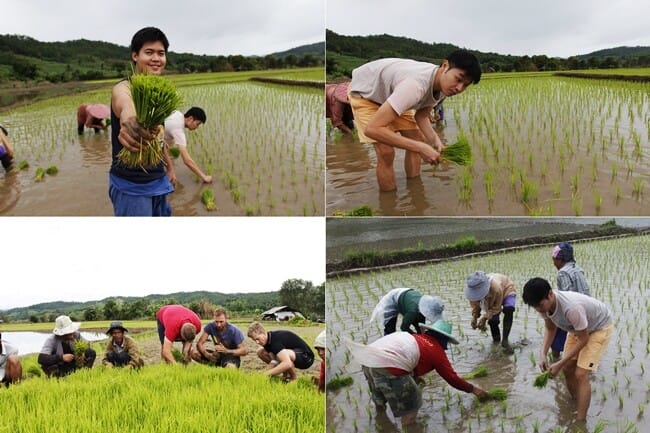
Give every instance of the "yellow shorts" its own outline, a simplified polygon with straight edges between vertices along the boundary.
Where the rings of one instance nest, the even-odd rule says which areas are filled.
[[[600,360],[604,354],[610,339],[613,327],[612,323],[610,325],[600,330],[591,333],[587,343],[579,353],[572,359],[577,359],[577,366],[586,370],[595,371],[597,370]],[[564,348],[564,354],[577,344],[578,340],[574,333],[568,332]]]
[[[356,97],[348,93],[349,100],[353,113],[356,128],[359,136],[360,142],[365,143],[372,143],[376,141],[364,135],[365,128],[378,110],[381,105],[371,101],[360,97]],[[388,128],[393,131],[410,130],[418,129],[414,116],[416,110],[408,110],[388,125]]]

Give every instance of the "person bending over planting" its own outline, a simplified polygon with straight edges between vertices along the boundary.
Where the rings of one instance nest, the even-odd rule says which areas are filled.
[[[201,321],[197,314],[191,310],[181,305],[168,305],[160,308],[156,314],[158,333],[161,345],[161,358],[169,364],[175,364],[176,362],[172,352],[174,341],[182,341],[183,364],[188,364],[191,360],[191,351],[193,341],[197,333],[201,328]]]
[[[79,332],[80,322],[72,322],[69,316],[62,315],[55,319],[55,327],[51,336],[47,338],[38,356],[38,362],[47,376],[60,377],[67,375],[82,367],[91,368],[96,358],[96,352],[88,344],[87,340],[83,338]],[[84,344],[87,346],[80,355],[76,347]]]
[[[308,369],[314,363],[314,356],[313,352],[307,343],[294,333],[290,331],[282,330],[267,332],[260,323],[254,322],[249,327],[247,335],[256,343],[261,346],[257,351],[258,357],[267,364],[273,365],[273,367],[265,371],[265,374],[271,376],[282,374],[284,380],[288,382],[297,379],[295,368],[302,369]]]
[[[121,367],[126,366],[129,368],[138,368],[144,366],[144,361],[140,357],[134,340],[130,337],[125,335],[128,331],[120,321],[113,321],[106,333],[109,337],[104,353],[102,363],[107,367]]]
[[[241,363],[241,357],[246,355],[248,351],[243,333],[234,325],[228,323],[228,314],[224,308],[218,307],[213,311],[213,321],[205,325],[197,343],[196,348],[192,350],[192,359],[197,362],[209,364],[224,367],[239,368]],[[209,338],[214,345],[212,349],[205,348],[205,345]]]
[[[18,382],[22,377],[22,366],[18,354],[18,349],[14,346],[3,340],[0,333],[0,379],[7,387],[10,384]]]
[[[405,171],[408,179],[420,175],[421,159],[430,164],[438,164],[444,146],[430,123],[430,111],[447,97],[461,93],[470,85],[479,83],[481,75],[480,63],[473,54],[465,50],[453,51],[440,66],[407,59],[389,58],[376,60],[365,64],[353,70],[349,93],[349,98],[361,143],[373,143],[377,158],[376,176],[381,191],[391,191],[397,189],[393,164],[396,148],[405,149]]]
[[[418,326],[423,330],[423,334],[410,334],[406,332],[396,332],[380,338],[369,345],[360,344],[347,340],[347,345],[354,357],[362,366],[363,372],[369,384],[372,399],[378,411],[384,412],[388,404],[394,416],[401,418],[402,425],[409,425],[415,422],[418,411],[422,404],[422,391],[416,380],[434,369],[451,386],[467,393],[472,393],[481,399],[487,398],[487,392],[459,377],[453,368],[445,352],[449,343],[456,344],[460,343],[451,335],[452,325],[443,319],[438,319],[432,326],[421,322]]]
[[[599,363],[607,348],[611,335],[613,326],[612,313],[604,303],[583,294],[574,292],[553,290],[547,280],[538,277],[530,280],[523,287],[523,301],[539,313],[546,324],[540,356],[540,370],[549,372],[551,378],[563,371],[569,392],[577,404],[576,421],[585,421],[591,398],[590,373],[597,370]],[[567,338],[563,349],[564,355],[561,359],[550,364],[547,360],[548,351],[558,328],[567,331]]]
[[[125,163],[119,156],[123,149],[141,156],[147,146],[160,146],[154,140],[155,134],[136,120],[136,106],[133,99],[129,80],[123,80],[113,87],[111,101],[111,122],[112,160],[109,177],[109,195],[112,202],[115,216],[171,216],[171,209],[166,197],[174,190],[173,185],[176,180],[174,169],[169,156],[167,147],[163,145],[161,159],[151,165],[142,165],[132,166]],[[132,38],[130,50],[134,68],[134,75],[142,74],[159,75],[164,71],[169,44],[164,32],[151,26],[138,31]]]
[[[164,122],[165,132],[164,138],[169,148],[173,144],[177,146],[184,164],[201,179],[203,183],[212,183],[212,176],[205,174],[199,167],[191,157],[187,149],[187,142],[184,130],[186,128],[191,131],[195,130],[201,125],[205,123],[207,118],[203,109],[199,107],[191,107],[184,115],[176,109]]]
[[[506,275],[495,273],[487,274],[481,271],[476,271],[468,277],[465,290],[465,295],[469,302],[472,309],[471,329],[485,329],[486,321],[490,328],[492,337],[495,344],[500,342],[505,352],[510,354],[515,353],[509,343],[509,336],[512,326],[515,307],[516,293],[513,281]],[[504,315],[503,336],[501,336],[499,326],[501,311]],[[485,312],[481,315],[482,309]]]
[[[441,298],[435,296],[423,295],[417,290],[406,288],[393,289],[380,300],[373,311],[370,320],[371,324],[378,317],[383,317],[384,335],[395,332],[398,317],[401,313],[403,317],[399,330],[411,333],[421,333],[418,324],[427,320],[432,323],[441,318],[444,310],[444,303]]]

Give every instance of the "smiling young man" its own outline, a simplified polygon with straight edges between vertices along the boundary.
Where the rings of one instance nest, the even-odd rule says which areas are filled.
[[[433,165],[439,162],[443,144],[433,129],[429,117],[431,110],[449,96],[453,96],[462,92],[471,84],[476,84],[480,81],[481,71],[478,59],[467,50],[458,50],[451,53],[440,66],[429,63],[405,59],[389,58],[376,60],[365,64],[353,70],[349,93],[349,98],[361,143],[373,143],[377,157],[376,175],[381,191],[389,191],[397,189],[393,164],[396,147],[406,150],[405,169],[408,178],[419,176],[421,159]]]
[[[111,99],[112,153],[112,161],[109,178],[109,195],[113,205],[115,216],[171,216],[172,211],[166,197],[174,190],[175,175],[167,147],[163,146],[163,160],[153,166],[131,168],[122,163],[117,155],[124,148],[132,152],[139,152],[143,144],[153,139],[153,134],[137,122],[135,108],[131,94],[128,80],[123,80],[114,86]],[[160,75],[164,70],[169,43],[164,33],[155,27],[147,27],[136,32],[131,41],[131,58],[133,62],[135,75],[142,73]]]
[[[540,357],[540,367],[542,371],[550,370],[550,376],[555,377],[563,370],[570,394],[577,401],[577,421],[584,421],[590,404],[591,392],[589,373],[597,370],[600,360],[605,352],[612,333],[612,314],[605,304],[589,296],[575,292],[553,290],[547,280],[540,278],[533,278],[523,286],[523,301],[540,313],[545,323],[545,330]],[[557,329],[563,329],[568,333],[563,352],[564,356],[559,360],[548,365],[547,355]]]

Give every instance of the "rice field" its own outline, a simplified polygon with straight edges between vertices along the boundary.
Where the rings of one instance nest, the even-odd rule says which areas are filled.
[[[261,72],[247,74],[221,73],[170,77],[176,84],[183,99],[181,112],[192,106],[201,106],[207,113],[207,122],[194,132],[186,131],[189,152],[203,171],[213,176],[213,183],[206,186],[214,191],[216,210],[208,210],[201,200],[201,192],[205,187],[180,159],[173,162],[179,183],[169,199],[176,215],[294,215],[307,216],[324,214],[324,110],[322,89],[295,86],[266,84],[247,81],[251,76],[283,77],[296,80],[323,81],[323,68],[298,69],[300,70]],[[105,89],[43,101],[1,114],[0,123],[9,130],[9,137],[15,149],[17,163],[25,161],[30,165],[16,173],[0,173],[0,215],[112,215],[112,206],[108,197],[108,171],[110,164],[110,134],[88,132],[78,137],[76,130],[76,109],[80,104],[91,102],[110,104],[111,83]],[[40,182],[35,179],[36,170],[54,166],[59,173],[43,176]]]
[[[400,431],[399,423],[388,409],[385,415],[378,415],[370,399],[368,386],[357,362],[344,344],[344,338],[363,343],[369,343],[380,337],[382,332],[378,323],[369,324],[370,313],[382,295],[397,287],[415,288],[426,294],[438,295],[445,300],[445,318],[453,323],[453,333],[461,342],[447,352],[450,360],[459,375],[469,374],[483,364],[488,370],[488,376],[469,380],[486,389],[504,387],[508,396],[504,401],[480,403],[471,395],[453,389],[434,372],[426,374],[423,389],[423,405],[418,414],[416,431],[483,432],[565,432],[575,418],[575,407],[561,378],[552,379],[544,389],[538,389],[533,384],[539,373],[537,358],[543,335],[543,322],[537,313],[522,302],[521,291],[525,282],[534,275],[546,278],[555,286],[556,271],[550,257],[552,245],[511,252],[501,252],[426,265],[328,279],[326,298],[328,329],[328,379],[352,377],[353,383],[336,391],[327,391],[327,432],[373,432]],[[587,425],[588,431],[625,432],[646,432],[650,426],[646,411],[649,403],[650,384],[645,371],[650,354],[650,335],[647,326],[650,309],[650,273],[648,266],[650,255],[650,234],[621,238],[573,243],[577,262],[584,270],[594,297],[606,303],[613,312],[615,330],[598,371],[591,375],[592,396]],[[466,277],[475,270],[508,274],[515,281],[518,297],[510,341],[515,345],[515,354],[509,356],[491,344],[491,338],[470,327],[471,311],[463,293]]]
[[[438,167],[424,167],[420,178],[406,180],[403,168],[403,151],[396,152],[395,168],[399,190],[389,193],[378,193],[374,172],[375,156],[372,147],[359,144],[357,140],[330,134],[327,153],[328,179],[328,214],[369,204],[381,215],[471,215],[550,216],[647,215],[650,208],[647,199],[650,174],[650,83],[554,77],[546,73],[533,74],[486,74],[479,84],[444,102],[446,123],[437,130],[443,142],[453,143],[464,135],[472,146],[473,163],[464,167],[441,163]]]

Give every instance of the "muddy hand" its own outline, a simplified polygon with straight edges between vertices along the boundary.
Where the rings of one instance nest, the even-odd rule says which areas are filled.
[[[439,163],[440,159],[440,153],[427,144],[422,142],[423,148],[420,153],[423,160],[427,163],[434,165]]]
[[[154,135],[149,131],[137,122],[136,117],[131,117],[121,123],[121,127],[118,139],[124,148],[132,152],[138,152],[145,143],[153,139]]]

